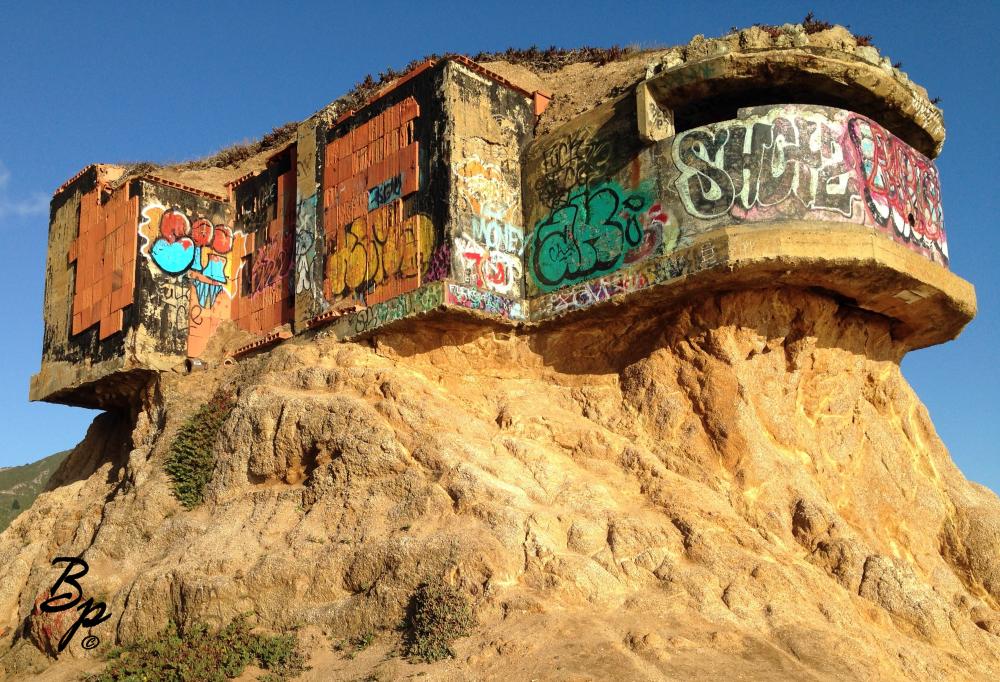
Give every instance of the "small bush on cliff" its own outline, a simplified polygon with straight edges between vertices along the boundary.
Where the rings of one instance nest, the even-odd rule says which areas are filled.
[[[219,430],[230,414],[235,404],[235,396],[229,392],[219,391],[204,405],[182,425],[171,444],[165,468],[173,483],[175,497],[187,508],[192,509],[203,501],[204,488],[211,479],[214,463],[212,448]]]
[[[221,630],[211,633],[206,625],[196,625],[181,635],[172,621],[158,638],[112,650],[109,655],[111,662],[102,673],[88,677],[86,682],[114,682],[126,680],[144,680],[150,682],[217,682],[238,677],[248,665],[255,664],[269,671],[268,679],[281,681],[306,670],[304,659],[297,649],[296,635],[267,636],[251,633],[247,615],[242,615]]]
[[[468,635],[475,624],[475,620],[469,599],[463,592],[443,583],[421,585],[413,596],[408,613],[406,651],[408,656],[428,662],[432,662],[453,656],[451,644],[457,638]]]

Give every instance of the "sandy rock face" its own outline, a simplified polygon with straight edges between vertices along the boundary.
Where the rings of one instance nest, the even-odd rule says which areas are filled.
[[[0,663],[8,673],[40,670],[51,662],[40,650],[31,608],[59,574],[50,559],[82,554],[92,566],[83,587],[107,600],[113,618],[92,630],[103,642],[94,652],[72,642],[59,660],[92,657],[112,644],[152,636],[169,621],[221,623],[252,609],[264,628],[316,626],[333,641],[372,631],[387,648],[419,583],[440,577],[464,590],[475,603],[479,626],[455,645],[457,658],[424,668],[441,679],[653,679],[744,675],[753,679],[986,679],[1000,664],[1000,500],[965,480],[951,461],[922,406],[899,372],[900,351],[883,319],[805,291],[769,290],[719,295],[658,318],[628,312],[598,329],[583,321],[516,333],[472,325],[422,322],[356,345],[305,336],[233,368],[163,379],[133,416],[102,415],[44,495],[0,537]],[[237,405],[216,438],[216,464],[205,504],[186,512],[173,497],[162,465],[175,430],[221,385],[238,389]],[[316,679],[373,674],[389,680],[419,669],[397,657],[362,654],[352,661],[318,652],[311,673]]]

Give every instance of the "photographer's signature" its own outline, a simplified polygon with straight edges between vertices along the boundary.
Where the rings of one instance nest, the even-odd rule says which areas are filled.
[[[74,608],[80,611],[80,615],[61,637],[58,646],[58,652],[62,652],[81,626],[89,629],[109,619],[112,615],[104,602],[97,602],[91,597],[83,601],[83,589],[78,580],[88,573],[89,567],[86,561],[79,557],[57,557],[52,560],[52,565],[63,563],[68,564],[49,591],[50,597],[38,605],[41,611],[47,613],[58,613]],[[81,642],[82,647],[89,650],[95,648],[101,641],[95,636],[89,633]],[[70,591],[59,592],[62,588]],[[72,572],[78,568],[78,572]]]

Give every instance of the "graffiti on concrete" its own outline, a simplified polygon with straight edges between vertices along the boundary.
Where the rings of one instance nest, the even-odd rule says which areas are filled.
[[[622,269],[611,274],[569,287],[563,288],[537,298],[531,302],[531,320],[539,320],[592,306],[615,297],[633,293],[696,272],[710,268],[725,260],[726,254],[719,251],[725,248],[723,240],[720,245],[710,242],[687,248]]]
[[[542,205],[551,208],[565,202],[567,195],[576,188],[596,183],[608,178],[612,172],[613,152],[613,138],[597,135],[591,128],[584,128],[557,140],[542,151],[540,172],[534,186],[535,193]]]
[[[455,277],[458,281],[483,288],[489,289],[507,295],[520,295],[520,286],[523,278],[522,261],[518,256],[488,249],[477,242],[463,237],[454,239],[456,264]]]
[[[451,246],[446,240],[436,247],[431,257],[427,270],[422,279],[425,282],[430,282],[442,280],[448,277],[450,273],[451,253]]]
[[[189,312],[189,296],[187,290],[182,287],[172,286],[162,286],[159,291],[160,297],[160,311],[161,319],[166,322],[170,328],[181,329],[187,327],[191,320]]]
[[[831,211],[850,218],[857,193],[850,181],[850,168],[843,144],[843,132],[826,115],[805,111],[790,111],[780,107],[764,115],[692,129],[681,133],[674,138],[671,150],[674,163],[679,173],[674,183],[685,210],[694,217],[708,219],[728,214],[739,219],[763,219],[783,217],[806,209]]]
[[[231,304],[237,293],[237,283],[247,246],[246,234],[222,224],[214,224],[203,216],[190,217],[179,209],[152,203],[143,208],[138,230],[144,241],[141,252],[158,272],[168,275],[159,286],[158,297],[167,321],[173,323],[178,331],[186,327],[181,322],[186,312],[187,350],[189,356],[198,358],[204,350],[209,339],[223,320],[231,318]]]
[[[673,251],[677,246],[681,231],[677,221],[672,212],[661,203],[655,203],[642,215],[643,235],[641,243],[626,253],[622,261],[626,265],[640,262],[654,255]]]
[[[152,203],[143,209],[138,233],[145,239],[142,251],[159,270],[170,276],[185,276],[196,292],[198,304],[203,308],[213,308],[220,293],[225,292],[230,299],[235,295],[235,279],[240,267],[239,255],[244,251],[245,235],[221,224],[213,225],[211,221],[200,216],[193,221],[182,211]]]
[[[296,294],[306,293],[314,290],[312,270],[316,255],[315,242],[316,242],[315,227],[317,197],[315,194],[300,201],[297,208],[297,225],[295,263],[296,283]]]
[[[938,173],[933,163],[871,120],[848,111],[790,105],[679,133],[669,147],[675,171],[673,183],[686,214],[699,221],[727,217],[746,222],[812,218],[854,222],[880,228],[896,240],[945,265],[948,255],[942,214]]]
[[[525,320],[521,300],[514,299],[491,292],[455,284],[448,284],[446,299],[447,303],[495,315],[512,320]]]
[[[947,244],[944,232],[938,171],[929,160],[870,120],[859,116],[853,116],[848,123],[848,133],[858,152],[861,175],[864,180],[865,204],[871,219],[879,225],[893,229],[897,239],[916,243],[926,248],[936,250],[947,263],[948,256]]]
[[[471,155],[453,167],[458,194],[462,199],[464,211],[469,217],[469,225],[454,241],[453,257],[454,277],[462,283],[492,290],[505,295],[520,295],[523,278],[522,258],[524,247],[524,232],[520,224],[520,197],[518,189],[508,182],[499,166]]]
[[[560,205],[536,225],[530,244],[529,273],[538,290],[548,291],[613,272],[624,264],[637,262],[655,253],[662,253],[664,246],[676,247],[679,230],[676,222],[662,204],[652,204],[645,189],[626,190],[614,181],[577,189]]]
[[[443,303],[443,284],[434,283],[367,307],[346,317],[342,323],[338,323],[338,336],[350,336],[373,331],[390,323],[440,307]]]

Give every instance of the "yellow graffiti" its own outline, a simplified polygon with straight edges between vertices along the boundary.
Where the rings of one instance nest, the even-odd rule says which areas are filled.
[[[371,294],[378,287],[394,280],[410,280],[403,288],[415,287],[429,266],[434,244],[434,228],[430,219],[422,215],[415,215],[400,222],[398,205],[389,205],[376,210],[367,216],[356,219],[344,228],[329,245],[325,271],[330,296],[337,297],[353,293],[364,297]]]

